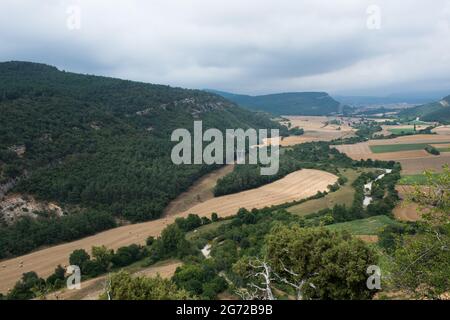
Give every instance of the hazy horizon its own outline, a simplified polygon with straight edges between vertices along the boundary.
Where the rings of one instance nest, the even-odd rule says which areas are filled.
[[[0,61],[18,60],[46,63],[68,71],[101,75],[188,88],[210,88],[229,92],[255,95],[285,92],[325,91],[333,95],[382,97],[402,93],[425,95],[450,92],[450,57],[445,53],[450,52],[450,0],[433,1],[433,5],[416,0],[410,1],[407,5],[397,2],[382,0],[376,2],[351,0],[327,1],[231,1],[220,3],[199,0],[190,2],[180,1],[117,1],[112,4],[104,0],[92,1],[20,1],[4,0],[0,5]]]

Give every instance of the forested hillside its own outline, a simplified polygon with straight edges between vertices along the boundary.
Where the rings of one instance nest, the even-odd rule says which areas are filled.
[[[402,118],[414,119],[419,116],[422,121],[437,121],[445,123],[450,123],[450,96],[448,96],[439,101],[422,105],[417,107],[405,110],[398,115]]]
[[[253,110],[258,110],[268,112],[277,115],[297,115],[318,116],[322,115],[335,114],[340,112],[340,103],[335,100],[325,92],[302,92],[284,93],[264,95],[258,96],[242,95],[218,91],[210,90],[210,91],[218,94],[233,102],[237,103],[239,106]]]
[[[203,120],[203,128],[266,128],[281,127],[266,117],[244,110],[216,95],[197,90],[191,90],[60,71],[54,67],[40,64],[21,62],[0,63],[0,185],[13,184],[18,179],[14,191],[35,195],[38,199],[53,200],[66,206],[103,211],[130,221],[140,221],[158,217],[168,202],[191,185],[195,180],[214,167],[201,165],[183,166],[172,165],[170,153],[173,144],[170,140],[170,133],[177,128],[192,128],[194,120]]]

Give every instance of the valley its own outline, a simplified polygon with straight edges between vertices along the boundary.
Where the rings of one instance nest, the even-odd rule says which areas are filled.
[[[336,182],[337,177],[329,173],[304,169],[289,175],[275,182],[256,189],[226,196],[209,199],[193,206],[183,212],[168,214],[163,218],[143,223],[122,226],[75,241],[36,251],[32,253],[12,259],[0,261],[0,292],[7,292],[24,272],[34,271],[45,277],[51,274],[57,265],[67,265],[67,259],[71,252],[77,249],[83,249],[89,252],[92,246],[105,246],[111,249],[115,249],[135,243],[143,244],[149,236],[158,236],[164,228],[174,222],[176,218],[185,217],[190,213],[210,217],[212,212],[216,212],[221,217],[226,217],[236,214],[239,208],[251,209],[280,204],[309,197],[320,191],[325,191],[329,185]],[[200,183],[194,190],[196,195],[211,192],[212,183]],[[217,180],[223,172],[213,175]],[[178,198],[175,203],[181,202]],[[208,180],[213,178],[209,175]]]
[[[402,122],[390,115],[382,118],[335,114],[336,103],[327,94],[315,93],[246,98],[256,102],[250,109],[259,109],[261,101],[270,101],[269,108],[276,108],[288,98],[294,99],[273,115],[251,111],[214,94],[198,91],[127,82],[121,80],[64,73],[45,65],[11,63],[0,66],[5,72],[0,79],[5,84],[13,75],[22,74],[32,86],[36,81],[51,89],[51,95],[19,88],[16,94],[0,101],[3,112],[0,146],[0,177],[3,185],[18,180],[2,197],[0,209],[8,221],[0,235],[0,293],[20,291],[20,278],[34,273],[43,278],[54,277],[56,265],[67,266],[71,255],[81,250],[92,256],[83,267],[87,277],[84,289],[76,292],[57,290],[47,295],[46,299],[95,299],[104,291],[105,273],[125,270],[133,280],[140,275],[152,280],[157,273],[202,297],[237,296],[225,289],[237,275],[232,267],[269,245],[265,235],[275,232],[274,226],[301,226],[304,232],[324,232],[323,237],[336,243],[350,239],[340,235],[342,230],[363,241],[351,244],[357,246],[369,245],[391,250],[389,237],[399,230],[410,230],[421,217],[417,204],[405,202],[406,196],[415,190],[409,185],[399,186],[399,181],[426,181],[421,175],[426,168],[443,173],[450,160],[450,131],[448,126],[432,122]],[[192,123],[201,119],[207,128],[217,128],[222,132],[228,128],[277,128],[281,132],[280,170],[274,177],[259,176],[260,164],[215,166],[197,165],[178,166],[170,162],[170,131],[180,126],[192,130]],[[280,111],[291,110],[301,101],[311,103],[309,112],[297,115]],[[189,283],[192,271],[204,274],[203,285]],[[46,110],[36,125],[23,126],[42,109]],[[90,81],[96,83],[100,97],[92,99]],[[319,116],[317,109],[323,101],[331,111]],[[99,250],[114,257],[101,265]],[[122,99],[123,104],[109,99],[115,94]],[[264,139],[264,146],[270,147],[274,140]],[[367,259],[373,259],[368,250]],[[68,129],[60,124],[69,123]]]
[[[57,300],[83,300],[94,308],[131,313],[127,301],[147,301],[131,305],[146,314],[180,318],[187,315],[209,318],[246,315],[268,318],[297,314],[305,308],[316,315],[329,310],[347,317],[350,312],[346,302],[389,300],[425,301],[450,299],[450,63],[450,0],[425,1],[413,0],[406,6],[393,1],[223,1],[145,0],[121,1],[62,1],[0,0],[0,104],[0,306],[5,314],[38,313],[45,304],[70,310]],[[415,308],[394,303],[403,314]],[[317,308],[319,300],[331,308]],[[30,307],[21,307],[28,300],[34,300]],[[44,314],[64,315],[53,310]]]

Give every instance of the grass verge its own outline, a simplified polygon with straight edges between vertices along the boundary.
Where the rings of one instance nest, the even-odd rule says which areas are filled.
[[[363,219],[340,223],[329,225],[325,227],[335,231],[341,231],[345,230],[354,235],[377,235],[380,230],[389,225],[395,225],[400,223],[385,215],[380,215]]]

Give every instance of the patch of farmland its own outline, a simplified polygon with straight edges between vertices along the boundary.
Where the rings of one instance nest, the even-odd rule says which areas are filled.
[[[390,139],[372,140],[356,144],[333,146],[340,151],[346,154],[351,158],[355,160],[368,159],[389,161],[390,160],[401,162],[403,170],[402,173],[407,175],[414,174],[419,174],[428,169],[438,172],[442,171],[442,166],[446,164],[450,163],[450,154],[444,153],[438,156],[432,155],[424,150],[415,150],[397,151],[403,149],[416,149],[423,146],[423,149],[427,144],[440,145],[447,145],[450,140],[450,135],[416,135],[399,137],[394,139]],[[371,151],[374,147],[376,151],[384,151],[384,153],[375,153]],[[415,145],[404,148],[402,145]],[[395,152],[387,152],[392,150],[398,150]]]
[[[412,144],[403,144],[381,145],[371,145],[370,148],[373,153],[380,153],[399,152],[406,151],[421,150],[425,149],[428,145],[429,144],[423,143],[416,143]]]
[[[371,171],[370,169],[358,170],[349,169],[341,172],[348,180],[345,185],[340,187],[336,192],[329,193],[325,197],[318,199],[313,199],[300,204],[289,207],[287,211],[293,214],[304,216],[310,214],[314,213],[327,208],[331,208],[338,204],[340,205],[344,204],[347,205],[351,204],[354,198],[355,191],[352,184],[363,171],[366,172]]]
[[[437,173],[442,172],[443,165],[450,164],[450,154],[444,153],[439,156],[432,156],[424,158],[406,159],[399,160],[402,166],[402,174],[409,175],[420,174],[427,170],[430,170]]]
[[[444,126],[440,126],[433,129],[432,132],[434,132],[438,134],[439,135],[450,135],[450,125],[446,125]]]
[[[340,127],[341,131],[353,131],[353,127],[352,129],[348,122],[342,121],[335,117],[319,116],[286,116],[285,118],[289,119],[290,123],[291,123],[291,127],[298,127],[302,128],[306,131],[307,130],[335,131],[337,131]],[[330,121],[334,120],[339,120],[342,124],[330,124]]]
[[[416,203],[406,201],[407,194],[413,191],[413,186],[396,186],[396,190],[399,192],[399,196],[402,201],[394,208],[393,213],[396,219],[402,221],[418,221],[421,216],[418,210],[419,208]]]
[[[398,161],[396,160],[416,158],[431,157],[429,153],[424,150],[412,150],[410,151],[396,152],[376,153],[372,152],[371,147],[367,142],[363,142],[365,143],[361,143],[350,145],[339,145],[334,147],[340,151],[346,154],[351,158],[355,160],[367,159],[380,160],[387,160],[385,161],[393,160]]]
[[[214,198],[213,190],[218,180],[223,177],[232,172],[234,168],[234,165],[227,165],[208,174],[201,178],[197,181],[185,192],[181,194],[166,207],[164,211],[164,216],[172,215],[178,213],[183,212],[187,210],[195,205],[206,201],[210,199]]]
[[[402,177],[398,183],[398,185],[404,186],[415,185],[426,185],[428,181],[426,176],[422,174],[416,174],[412,175],[406,175],[402,176]],[[439,174],[433,174],[436,176]]]
[[[368,141],[369,145],[381,145],[404,144],[423,143],[430,144],[435,143],[450,142],[450,135],[430,134],[418,134],[416,135],[411,135],[403,136],[392,139],[388,139],[372,140]]]
[[[428,125],[416,125],[415,130],[414,129],[414,125],[398,125],[388,126],[386,125],[382,126],[383,130],[390,132],[388,133],[397,134],[402,134],[413,133],[417,131],[426,129],[430,125],[426,124]]]
[[[329,141],[341,138],[354,136],[355,129],[350,126],[354,122],[359,122],[359,119],[334,117],[318,116],[285,116],[284,118],[288,118],[292,128],[297,127],[304,129],[304,135],[297,137],[290,137],[285,139],[287,140],[281,143],[282,146],[290,146],[302,143],[316,141]],[[337,120],[341,124],[332,124],[329,123]]]
[[[432,158],[433,156],[423,149],[421,150],[402,151],[400,152],[391,152],[372,154],[374,155],[370,157],[373,159],[388,161],[392,160],[397,161],[407,159],[428,158]]]
[[[290,174],[284,178],[258,188],[245,191],[238,193],[215,198],[195,206],[189,209],[187,213],[194,213],[200,215],[210,215],[212,211],[217,213],[221,216],[229,216],[235,214],[239,208],[244,208],[248,209],[257,208],[262,208],[268,206],[281,204],[310,197],[320,191],[326,191],[328,186],[334,184],[337,180],[336,176],[327,172],[316,170],[304,169]]]
[[[333,146],[341,152],[346,154],[353,159],[357,160],[364,159],[365,159],[371,155],[372,155],[372,151],[370,150],[369,145],[366,142],[362,143],[347,145],[343,145]]]

